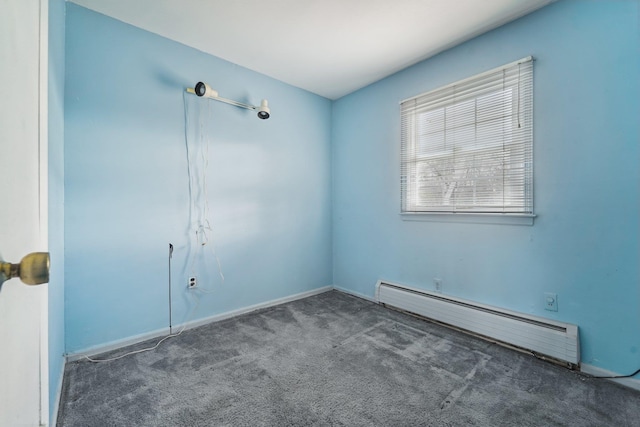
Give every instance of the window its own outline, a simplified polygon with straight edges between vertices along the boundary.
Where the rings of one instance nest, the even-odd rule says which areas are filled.
[[[532,172],[533,58],[529,57],[401,102],[401,183],[402,213],[484,213],[522,215],[533,215]]]

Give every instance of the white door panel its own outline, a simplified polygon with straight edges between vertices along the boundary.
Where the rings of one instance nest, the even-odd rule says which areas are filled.
[[[3,260],[18,263],[23,256],[31,252],[47,250],[47,64],[48,0],[3,0],[0,9],[0,255]],[[15,278],[4,283],[0,289],[0,427],[37,426],[46,425],[48,417],[47,309],[47,285],[27,286]]]

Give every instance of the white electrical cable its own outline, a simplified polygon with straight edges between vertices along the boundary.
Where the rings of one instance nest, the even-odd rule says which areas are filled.
[[[179,336],[186,328],[188,324],[191,320],[196,311],[198,306],[199,306],[200,298],[198,298],[188,317],[183,324],[182,328],[177,333],[168,335],[159,340],[154,346],[142,349],[129,352],[122,355],[110,358],[104,359],[94,359],[86,355],[83,358],[91,362],[96,363],[108,362],[120,359],[131,355],[154,350],[163,342],[168,339]]]
[[[215,245],[213,237],[213,230],[209,222],[210,212],[208,198],[208,190],[207,175],[209,163],[209,150],[210,140],[208,134],[204,130],[204,125],[210,114],[210,102],[207,102],[206,116],[204,117],[203,109],[199,109],[199,136],[200,156],[202,169],[201,174],[202,195],[204,199],[204,207],[199,211],[194,195],[195,185],[194,174],[196,167],[193,163],[191,151],[189,145],[189,112],[186,91],[183,95],[185,113],[185,137],[188,165],[190,210],[190,217],[195,211],[199,214],[195,224],[196,248],[208,247],[215,258],[222,285],[225,281],[220,260],[215,250]],[[190,313],[179,332],[165,336],[157,342],[154,346],[129,352],[119,356],[105,359],[93,359],[85,354],[84,359],[96,363],[114,361],[131,355],[154,350],[167,339],[180,336],[197,311],[202,295],[198,296]],[[190,271],[195,277],[195,265],[196,254],[191,256]],[[215,292],[197,286],[194,290],[203,295]],[[193,157],[198,157],[196,152]]]
[[[211,102],[206,102],[207,109],[199,108],[198,134],[194,138],[199,142],[196,153],[189,144],[189,107],[187,93],[183,92],[183,97],[185,109],[185,140],[187,151],[191,209],[192,217],[195,212],[197,217],[193,225],[195,229],[197,246],[193,249],[204,246],[209,246],[211,253],[215,259],[221,281],[224,285],[225,279],[220,260],[215,248],[215,243],[213,235],[213,228],[210,221],[211,215],[208,193],[208,178],[210,141],[209,132],[205,132],[205,125],[211,116]],[[196,256],[194,255],[191,260],[189,269],[192,275],[196,277],[195,264]],[[193,193],[201,187],[202,202],[200,207]],[[196,177],[202,181],[197,185]],[[211,293],[204,289],[200,289],[204,293]],[[193,164],[199,158],[200,164]]]

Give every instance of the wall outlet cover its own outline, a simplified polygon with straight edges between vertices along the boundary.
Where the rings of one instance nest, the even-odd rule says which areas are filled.
[[[545,310],[558,312],[557,295],[558,294],[552,293],[544,293],[544,298]]]

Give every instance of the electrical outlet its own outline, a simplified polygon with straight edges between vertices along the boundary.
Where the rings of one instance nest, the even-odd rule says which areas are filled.
[[[438,292],[442,292],[442,279],[438,278],[434,278],[433,280],[435,287],[435,291]]]
[[[552,311],[558,311],[557,296],[557,294],[553,293],[544,293],[545,310]]]
[[[189,277],[188,284],[188,288],[191,289],[196,287],[197,285],[197,281],[196,277],[192,276],[193,277]]]

